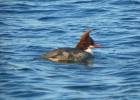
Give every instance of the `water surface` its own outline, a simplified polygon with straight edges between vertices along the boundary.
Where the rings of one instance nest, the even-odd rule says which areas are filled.
[[[47,1],[43,0],[36,0],[32,1],[26,0],[1,0],[0,3],[0,69],[0,100],[119,100],[139,100],[140,96],[140,23],[140,0],[110,0],[72,0],[68,1],[64,0]],[[91,36],[96,43],[102,44],[105,47],[101,49],[93,49],[95,54],[93,62],[90,66],[83,64],[66,64],[56,63],[46,60],[40,58],[40,56],[49,51],[57,48],[66,47],[75,47],[79,40],[81,35],[89,29],[93,29]]]

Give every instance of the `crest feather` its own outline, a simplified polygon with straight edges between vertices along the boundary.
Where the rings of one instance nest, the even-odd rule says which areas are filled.
[[[82,35],[80,41],[82,41],[86,40],[87,37],[91,37],[89,35],[92,30],[91,28],[90,30],[89,30]]]

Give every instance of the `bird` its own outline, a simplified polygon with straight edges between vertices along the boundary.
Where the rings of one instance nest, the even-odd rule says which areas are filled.
[[[78,44],[77,44],[75,48],[71,48],[67,47],[63,48],[59,48],[46,53],[42,56],[42,58],[56,62],[78,62],[83,61],[89,58],[91,58],[95,55],[94,54],[92,50],[92,48],[102,48],[103,46],[99,44],[94,43],[94,41],[90,36],[89,34],[91,33],[92,29],[89,30],[82,35],[80,40]]]

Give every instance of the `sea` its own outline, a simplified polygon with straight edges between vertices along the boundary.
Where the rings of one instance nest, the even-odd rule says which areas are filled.
[[[0,100],[140,100],[140,0],[0,0]],[[90,63],[59,63],[40,58],[42,55],[54,49],[66,47],[74,48],[79,41],[82,34],[90,29],[94,30],[89,35],[94,39],[95,43],[101,44],[104,48],[93,48],[94,53],[94,57]]]

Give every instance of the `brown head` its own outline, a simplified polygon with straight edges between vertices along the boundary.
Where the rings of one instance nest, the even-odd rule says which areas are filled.
[[[85,49],[96,47],[97,48],[101,48],[102,46],[98,44],[95,44],[93,40],[89,35],[92,30],[89,30],[83,34],[80,40],[80,41],[76,47],[76,48],[84,50],[87,50]]]

